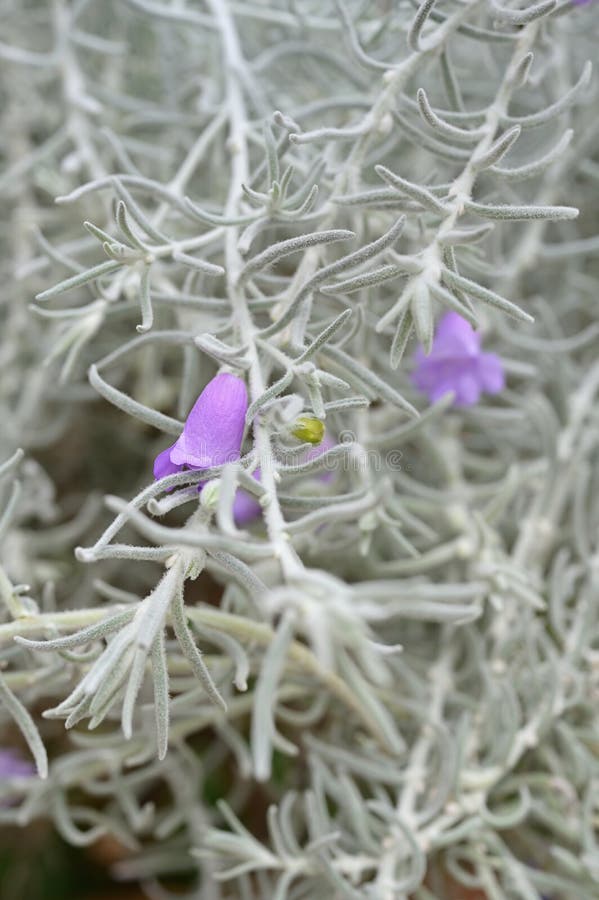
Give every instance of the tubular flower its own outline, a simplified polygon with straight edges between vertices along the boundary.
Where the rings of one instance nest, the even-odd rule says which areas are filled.
[[[431,402],[435,402],[448,392],[455,393],[454,405],[459,406],[469,406],[478,402],[482,391],[494,395],[505,387],[505,377],[502,362],[496,354],[481,352],[481,337],[468,322],[455,312],[448,312],[439,320],[430,354],[426,356],[422,348],[418,348],[415,355],[415,368],[411,377],[416,388],[427,395]]]
[[[159,453],[154,462],[154,477],[158,479],[185,469],[203,469],[239,459],[248,403],[246,386],[242,379],[230,373],[219,373],[207,384],[189,413],[182,433],[172,446]]]

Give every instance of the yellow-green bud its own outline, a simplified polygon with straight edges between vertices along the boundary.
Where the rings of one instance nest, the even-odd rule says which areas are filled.
[[[298,440],[316,445],[320,444],[324,436],[325,427],[322,421],[314,417],[302,416],[296,420],[291,432]]]

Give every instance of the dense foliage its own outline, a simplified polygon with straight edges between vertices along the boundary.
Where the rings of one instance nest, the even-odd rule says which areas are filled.
[[[565,0],[419,0],[0,0],[1,119],[0,456],[0,719],[6,764],[0,775],[0,823],[51,822],[67,842],[84,847],[109,834],[120,847],[114,877],[135,880],[151,900],[182,895],[199,900],[463,898],[585,900],[599,895],[599,431],[597,153],[597,87],[588,62],[599,39],[599,5]],[[238,513],[242,495],[252,514]]]

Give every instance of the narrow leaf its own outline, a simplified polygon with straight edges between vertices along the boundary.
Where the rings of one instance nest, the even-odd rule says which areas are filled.
[[[415,285],[410,305],[411,316],[418,339],[423,346],[427,354],[431,352],[434,330],[434,321],[432,311],[432,307],[428,285],[422,281],[418,281]]]
[[[276,382],[264,391],[263,394],[250,404],[246,414],[246,423],[250,424],[257,412],[260,408],[283,392],[293,379],[293,373],[290,369]]]
[[[179,436],[183,428],[183,423],[148,407],[140,403],[107,383],[100,375],[96,366],[92,365],[89,370],[88,375],[90,383],[101,396],[126,413],[169,434]]]
[[[226,274],[222,266],[213,264],[179,251],[172,252],[172,259],[185,265],[191,268],[196,269],[204,274],[215,277]]]
[[[543,0],[539,3],[522,10],[515,10],[507,8],[501,5],[495,0],[491,0],[491,5],[496,16],[502,21],[514,26],[521,26],[529,23],[553,10],[557,4],[556,0]]]
[[[421,51],[421,33],[437,0],[422,0],[408,34],[408,44],[413,51]]]
[[[168,695],[168,669],[164,644],[164,631],[160,630],[156,636],[152,645],[151,657],[152,663],[152,676],[154,683],[154,714],[156,722],[156,739],[158,746],[158,759],[165,759],[168,749],[169,706]]]
[[[409,339],[413,329],[413,324],[411,312],[407,310],[400,317],[396,329],[391,346],[390,357],[390,362],[392,369],[397,369],[402,359]]]
[[[183,596],[183,588],[181,584],[174,596],[172,607],[173,627],[182,652],[189,663],[195,676],[201,683],[211,701],[226,712],[226,704],[215,685],[187,624]]]
[[[420,88],[417,92],[417,101],[420,112],[424,120],[441,134],[450,139],[464,143],[476,143],[484,133],[484,128],[480,127],[473,130],[466,129],[453,125],[442,118],[432,109],[426,93],[424,89]]]
[[[293,616],[288,612],[283,617],[275,635],[264,656],[255,689],[251,727],[251,743],[255,778],[260,781],[266,781],[270,777],[272,764],[272,750],[274,730],[274,722],[273,718],[278,684],[285,665],[287,652],[293,637]]]
[[[544,220],[555,221],[576,219],[579,214],[579,210],[573,207],[559,206],[519,206],[483,204],[467,200],[464,205],[466,209],[484,218],[508,220]]]
[[[385,265],[370,272],[360,274],[337,283],[320,286],[319,290],[325,294],[337,294],[341,293],[346,294],[353,293],[359,290],[377,285],[384,282],[395,279],[404,274],[403,270],[397,266],[393,265]]]
[[[295,361],[296,365],[310,359],[319,349],[323,345],[343,327],[352,315],[352,309],[346,309],[327,326],[311,343]]]
[[[122,263],[114,260],[107,260],[85,271],[73,276],[46,290],[36,295],[37,301],[44,301],[50,299],[55,296],[87,283],[115,271],[121,267]]]
[[[140,280],[140,304],[142,316],[142,323],[136,326],[136,330],[141,333],[145,333],[151,329],[153,324],[153,312],[150,289],[151,270],[151,266],[144,266]]]
[[[445,268],[442,269],[442,279],[448,284],[466,292],[473,296],[478,298],[500,310],[513,318],[530,323],[535,319],[515,304],[492,291],[475,282]]]
[[[381,165],[376,165],[375,170],[379,176],[395,189],[421,204],[425,208],[433,212],[444,214],[448,213],[448,208],[435,197],[428,189],[412,183],[402,178],[385,167]]]
[[[493,165],[501,159],[511,148],[522,132],[521,126],[516,125],[509,129],[495,141],[487,151],[479,155],[474,156],[472,162],[477,168],[481,170]]]
[[[291,254],[311,247],[349,239],[355,237],[354,232],[341,229],[317,232],[300,236],[279,242],[269,247],[261,253],[250,259],[240,274],[240,280],[247,280],[255,273],[277,262],[281,259]]]
[[[4,678],[0,675],[0,700],[14,720],[21,731],[33,755],[39,776],[44,780],[48,774],[48,761],[47,754],[37,727],[28,711],[21,702],[6,685]]]
[[[326,344],[320,352],[331,359],[369,388],[381,398],[404,410],[410,415],[417,418],[419,413],[412,404],[371,370],[362,365],[340,349]]]

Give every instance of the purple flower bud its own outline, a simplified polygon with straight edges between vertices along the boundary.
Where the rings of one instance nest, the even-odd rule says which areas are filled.
[[[502,362],[496,354],[481,352],[481,335],[474,330],[469,323],[455,312],[448,312],[439,320],[430,355],[426,356],[422,348],[418,348],[415,355],[415,368],[411,378],[417,389],[427,394],[431,402],[435,402],[448,392],[455,392],[455,406],[468,406],[477,403],[482,392],[493,394],[500,392],[506,386]]]
[[[207,384],[189,413],[182,433],[175,443],[157,456],[154,463],[154,476],[158,479],[185,469],[202,469],[239,459],[248,403],[245,382],[237,376],[227,373],[220,373]]]
[[[233,515],[235,523],[241,527],[259,518],[262,513],[262,507],[254,497],[241,488],[236,491],[233,507]],[[320,444],[311,448],[301,456],[301,462],[306,462],[316,458],[335,446],[335,441],[326,434]],[[321,482],[328,482],[334,477],[334,473],[330,471],[324,471],[318,477]],[[260,469],[256,469],[252,476],[260,482]]]

